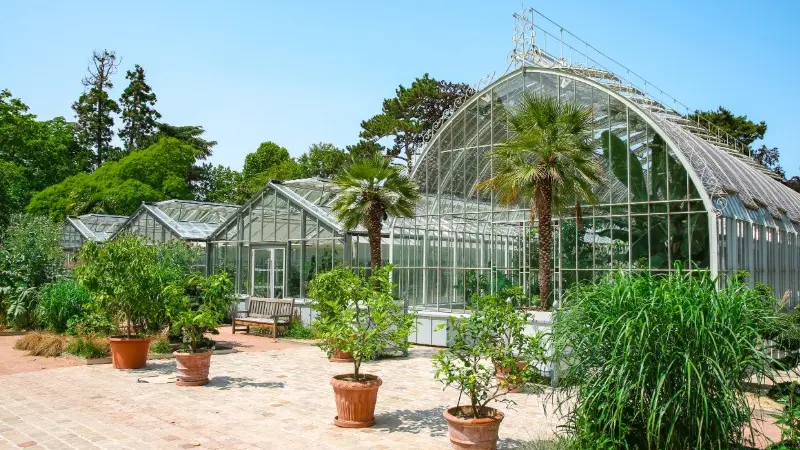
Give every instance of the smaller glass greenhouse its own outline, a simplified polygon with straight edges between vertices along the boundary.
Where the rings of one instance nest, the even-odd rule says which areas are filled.
[[[310,178],[283,182],[272,181],[208,238],[211,271],[224,270],[234,275],[237,294],[264,297],[306,297],[306,285],[318,274],[338,265],[354,268],[368,268],[370,264],[368,240],[364,229],[345,232],[330,210],[337,189],[329,180],[321,178]],[[383,256],[389,260],[388,229],[383,244]]]
[[[77,217],[73,216],[67,217],[64,222],[62,228],[62,232],[61,245],[64,252],[67,264],[71,264],[75,254],[87,241],[103,242],[110,238],[129,217],[124,216],[96,214],[86,214]]]

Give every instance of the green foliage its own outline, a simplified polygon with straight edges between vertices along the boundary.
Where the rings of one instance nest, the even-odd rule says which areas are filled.
[[[591,134],[593,127],[591,109],[574,102],[561,102],[556,98],[527,93],[514,110],[507,113],[510,127],[514,132],[514,137],[502,145],[496,147],[488,154],[493,162],[493,176],[478,185],[478,189],[495,191],[500,204],[511,207],[529,206],[532,224],[537,217],[539,222],[538,234],[539,290],[543,305],[548,309],[552,303],[551,289],[552,277],[550,264],[552,260],[552,214],[585,201],[591,203],[597,199],[593,189],[603,178],[603,169],[593,151],[594,145]]]
[[[268,170],[273,167],[290,160],[291,158],[287,149],[278,145],[273,142],[269,141],[261,143],[255,152],[250,153],[245,157],[245,161],[242,174],[245,180],[249,179]]]
[[[360,140],[357,144],[346,146],[346,152],[352,160],[358,160],[371,158],[375,155],[383,155],[387,153],[387,149],[379,143],[369,140]]]
[[[320,142],[311,145],[306,153],[300,156],[298,162],[301,168],[303,177],[314,177],[331,178],[342,171],[352,160],[346,152],[334,146],[333,144]]]
[[[149,350],[150,353],[161,354],[165,354],[172,353],[172,346],[170,342],[168,333],[161,333],[151,338]]]
[[[374,154],[372,158],[356,161],[334,180],[334,184],[340,189],[333,203],[332,211],[346,230],[353,230],[362,224],[367,230],[371,253],[371,266],[373,270],[381,265],[381,236],[382,224],[389,216],[401,218],[414,217],[416,204],[420,198],[418,186],[402,169],[379,155]]]
[[[469,86],[463,83],[454,83],[436,80],[425,74],[420,78],[416,78],[408,89],[402,85],[397,88],[395,97],[384,100],[381,113],[367,120],[361,122],[362,129],[360,137],[374,142],[389,137],[393,137],[394,145],[387,154],[398,158],[402,153],[410,171],[414,150],[420,147],[424,141],[425,133],[431,131],[435,123],[441,119],[445,111],[454,107],[457,98],[466,99],[472,92]]]
[[[775,422],[781,429],[781,435],[782,441],[769,447],[769,450],[795,450],[800,448],[800,395],[798,395],[800,387],[796,381],[792,382],[785,395],[778,402],[783,405],[783,410],[781,414],[772,416],[778,420]]]
[[[137,64],[133,70],[126,73],[126,77],[130,82],[120,97],[120,103],[122,107],[122,114],[123,126],[119,133],[119,137],[124,143],[127,152],[143,148],[145,138],[154,132],[157,122],[162,116],[154,108],[157,99],[151,88],[146,82],[144,69]]]
[[[54,183],[58,183],[67,177],[80,172],[89,166],[90,155],[79,147],[73,136],[73,125],[60,117],[47,121],[38,121],[35,115],[29,113],[29,108],[19,98],[14,98],[9,90],[0,90],[0,175],[0,210],[5,213],[0,215],[0,232],[6,224],[11,212],[21,211],[35,193]]]
[[[771,359],[762,351],[764,340],[760,334],[773,317],[774,307],[745,286],[735,282],[720,290],[707,272],[677,272],[656,277],[646,273],[616,273],[593,284],[575,286],[567,292],[563,306],[554,317],[554,338],[555,358],[565,370],[562,381],[566,387],[562,406],[569,405],[569,427],[574,431],[579,448],[684,449],[728,448],[741,441],[742,431],[750,422],[750,409],[745,398],[746,382],[752,377],[772,377]]]
[[[320,345],[330,356],[336,350],[353,353],[354,362],[353,379],[358,380],[365,378],[359,371],[363,361],[373,359],[390,350],[408,349],[408,337],[414,325],[414,316],[404,312],[403,304],[395,299],[392,294],[393,287],[389,280],[392,266],[388,265],[377,270],[369,277],[363,277],[348,269],[338,267],[319,275],[309,283],[309,294],[314,300],[311,306],[317,313],[315,327],[322,341]],[[337,292],[329,292],[331,288],[341,289]]]
[[[195,186],[195,196],[198,201],[235,204],[241,203],[242,201],[239,196],[238,191],[242,182],[242,177],[241,173],[225,166],[205,163],[200,167],[200,177]]]
[[[162,292],[166,285],[159,276],[157,253],[157,247],[147,245],[142,238],[130,235],[126,235],[107,242],[100,246],[93,242],[88,242],[79,254],[80,263],[75,270],[76,279],[93,294],[98,303],[100,311],[124,320],[126,325],[125,330],[127,337],[132,337],[136,330],[144,331],[149,319],[159,314],[159,309],[163,309]]]
[[[454,335],[452,345],[434,356],[435,377],[446,386],[453,386],[460,392],[457,406],[461,406],[461,398],[466,395],[473,418],[488,417],[492,415],[486,406],[493,401],[513,405],[514,401],[507,396],[509,384],[524,385],[538,379],[539,364],[546,360],[540,334],[526,335],[524,331],[528,321],[528,314],[515,308],[512,304],[492,294],[477,298],[475,306],[468,317],[461,319],[451,318],[448,324]],[[507,373],[502,381],[495,376],[499,369]]]
[[[208,277],[196,275],[183,282],[177,282],[171,285],[166,289],[166,293],[169,298],[167,309],[173,328],[181,330],[183,341],[188,352],[196,353],[202,350],[201,346],[204,342],[204,333],[213,331],[224,321],[226,313],[230,310],[233,299],[233,286],[227,273],[222,272]]]
[[[88,68],[88,74],[83,80],[85,91],[72,106],[76,117],[75,131],[79,144],[86,149],[91,149],[94,155],[94,163],[96,169],[104,162],[119,159],[121,152],[112,145],[114,120],[112,114],[121,112],[119,106],[109,95],[109,91],[114,87],[109,77],[116,73],[118,63],[114,51],[103,50],[102,52],[94,52]]]
[[[141,147],[146,148],[152,146],[162,139],[167,138],[173,138],[195,149],[201,158],[209,158],[213,152],[213,147],[218,143],[215,141],[209,141],[202,138],[205,131],[203,127],[194,125],[182,126],[176,126],[160,122],[156,124],[156,132],[151,135],[143,137]]]
[[[80,335],[73,339],[66,348],[65,352],[87,359],[96,359],[109,357],[111,355],[110,346],[107,339],[90,334],[88,335]]]
[[[109,162],[90,174],[83,173],[66,179],[60,183],[49,187],[35,195],[28,206],[28,211],[35,214],[47,215],[57,220],[62,220],[68,215],[78,215],[88,213],[98,213],[130,215],[145,201],[149,202],[175,198],[180,199],[191,199],[193,196],[188,177],[199,154],[194,148],[175,139],[165,138],[146,149],[132,153],[119,161]]]
[[[46,286],[41,290],[38,306],[38,321],[46,330],[62,334],[68,330],[70,320],[77,320],[84,312],[84,308],[90,304],[92,300],[89,291],[73,280],[61,280]]]
[[[64,256],[60,246],[61,231],[60,226],[43,217],[19,214],[14,214],[11,219],[11,224],[6,231],[0,244],[0,287],[5,286],[41,287],[57,279],[63,272]]]
[[[298,318],[294,318],[291,322],[285,335],[285,337],[295,339],[305,340],[310,339],[314,339],[316,336],[314,329],[312,327],[308,327],[302,324]]]

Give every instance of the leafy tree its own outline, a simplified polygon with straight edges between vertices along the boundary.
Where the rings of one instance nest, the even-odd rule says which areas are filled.
[[[119,99],[122,106],[122,118],[124,125],[118,134],[124,143],[127,153],[142,148],[146,137],[153,133],[161,116],[154,108],[157,99],[150,86],[146,83],[144,69],[137,64],[133,70],[126,73],[126,79],[131,81]]]
[[[315,177],[330,178],[335,174],[341,171],[351,160],[347,153],[331,144],[322,143],[312,144],[307,152],[299,157],[299,162],[304,177]]]
[[[361,140],[356,144],[347,146],[345,149],[346,151],[352,159],[364,159],[372,157],[374,154],[383,155],[388,153],[388,149],[376,142],[368,140]]]
[[[240,204],[245,202],[262,189],[272,180],[278,180],[283,181],[303,178],[304,175],[301,167],[295,160],[291,158],[271,167],[265,171],[257,174],[249,178],[244,178],[237,188],[235,199]]]
[[[751,156],[760,164],[778,174],[781,178],[785,178],[785,173],[779,162],[779,152],[777,147],[770,148],[764,145],[758,148],[753,148],[752,144],[757,140],[763,139],[767,130],[767,125],[763,120],[757,123],[749,119],[744,115],[736,115],[721,105],[716,111],[698,111],[688,116],[692,120],[699,120],[705,127],[708,121],[749,148]]]
[[[196,160],[200,155],[196,149],[176,139],[166,138],[146,149],[132,153],[118,161],[108,162],[92,173],[83,173],[70,177],[59,183],[49,187],[34,196],[27,208],[30,213],[46,215],[61,221],[67,215],[75,215],[93,212],[100,213],[128,215],[134,212],[143,201],[157,201],[174,198],[181,199],[192,199],[193,195],[189,179],[189,175]]]
[[[361,225],[366,228],[370,247],[371,265],[373,271],[382,265],[381,238],[383,221],[390,217],[414,217],[416,204],[420,198],[419,189],[415,182],[403,173],[403,169],[392,164],[388,158],[375,154],[370,158],[356,161],[339,176],[333,180],[334,184],[341,189],[334,200],[332,210],[346,230],[353,230]]]
[[[88,70],[88,74],[82,81],[86,90],[72,106],[76,116],[76,133],[78,141],[84,148],[91,149],[94,154],[94,167],[98,169],[104,161],[119,159],[120,151],[112,145],[114,120],[112,114],[120,112],[119,105],[109,96],[109,92],[113,87],[110,77],[117,72],[118,63],[114,51],[103,50],[102,52],[94,52]]]
[[[463,83],[454,83],[436,80],[426,74],[421,78],[416,78],[408,89],[402,85],[397,88],[395,97],[384,100],[381,113],[361,123],[362,130],[360,137],[374,141],[393,136],[394,144],[387,154],[406,161],[410,170],[412,165],[414,152],[423,144],[426,132],[430,131],[446,110],[453,107],[457,98],[470,96],[469,86]]]
[[[202,138],[205,131],[203,127],[191,125],[187,126],[176,126],[160,122],[156,124],[156,132],[149,136],[145,136],[142,141],[144,147],[148,147],[167,137],[179,140],[191,146],[200,152],[201,158],[207,158],[211,156],[213,152],[213,147],[218,143],[215,141],[209,141]]]
[[[271,141],[267,141],[260,144],[256,151],[248,154],[245,159],[243,170],[243,176],[246,180],[264,172],[271,168],[291,159],[288,150]]]
[[[538,217],[539,261],[538,276],[541,301],[546,310],[552,305],[551,288],[553,252],[552,215],[569,206],[585,200],[591,202],[596,199],[592,189],[602,178],[602,168],[593,152],[591,110],[574,102],[560,102],[556,98],[526,94],[517,108],[508,113],[508,122],[515,136],[489,153],[494,165],[493,176],[480,184],[478,189],[490,189],[495,192],[500,203],[507,206],[526,204],[530,205],[530,220],[532,225]]]
[[[10,212],[21,211],[35,193],[52,184],[57,183],[69,176],[80,172],[89,167],[91,155],[80,148],[74,138],[72,124],[59,117],[46,121],[38,121],[36,116],[28,112],[29,108],[19,98],[14,98],[8,90],[2,90],[0,94],[0,175],[0,210],[7,212],[0,215],[0,229],[8,217]]]
[[[196,199],[199,201],[222,203],[238,203],[237,190],[240,186],[242,181],[242,177],[241,173],[226,166],[204,163],[201,167],[201,177],[197,185],[196,194]]]

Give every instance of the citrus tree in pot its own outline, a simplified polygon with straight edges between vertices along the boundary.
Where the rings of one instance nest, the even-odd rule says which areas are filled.
[[[225,315],[232,301],[233,287],[228,275],[223,272],[207,277],[192,275],[186,281],[170,285],[166,290],[169,299],[167,313],[171,321],[171,327],[180,330],[183,340],[182,348],[174,352],[178,375],[176,385],[181,386],[205,386],[209,381],[208,377],[214,342],[205,337],[205,333],[214,332],[225,319]]]
[[[339,268],[321,274],[309,282],[308,293],[312,300],[309,305],[315,311],[315,319],[311,326],[317,329],[318,334],[322,334],[323,328],[327,325],[333,324],[342,314],[347,307],[350,297],[349,289],[361,282],[358,274],[352,271]],[[331,362],[353,363],[353,354],[342,350],[338,342],[323,341],[322,347]],[[346,340],[353,339],[349,336]]]
[[[374,414],[378,390],[383,381],[377,376],[363,373],[361,367],[363,362],[377,357],[392,348],[405,347],[410,332],[415,323],[413,315],[406,313],[402,303],[397,301],[392,294],[392,285],[389,280],[392,267],[388,265],[374,271],[372,277],[366,278],[346,269],[338,268],[319,276],[339,279],[337,285],[341,288],[347,299],[345,306],[338,315],[327,317],[319,321],[318,328],[323,338],[322,347],[329,351],[334,344],[337,349],[353,354],[353,372],[334,376],[331,380],[336,400],[337,412],[334,422],[337,426],[349,428],[369,427],[375,423]]]
[[[121,369],[134,369],[144,367],[146,363],[150,339],[143,335],[148,319],[158,314],[158,310],[163,309],[162,296],[163,286],[158,274],[157,253],[154,247],[146,245],[141,238],[130,235],[125,235],[100,245],[89,241],[80,252],[79,263],[75,270],[76,279],[91,292],[97,301],[97,309],[115,319],[114,323],[119,327],[118,334],[109,338],[114,368]]]
[[[469,316],[463,319],[452,318],[449,325],[454,333],[451,347],[436,354],[433,359],[436,378],[448,386],[454,386],[459,392],[457,405],[446,410],[443,417],[448,421],[451,445],[456,449],[495,449],[504,413],[489,405],[496,403],[503,403],[510,407],[515,401],[509,397],[508,383],[520,385],[533,381],[537,375],[537,366],[545,359],[540,334],[526,336],[521,327],[514,327],[506,334],[498,334],[497,320],[506,310],[498,310],[499,303],[494,299],[483,298],[477,302],[480,307],[473,310]],[[506,377],[496,378],[496,367],[503,367]],[[517,364],[525,360],[528,364]],[[536,385],[535,390],[542,390]],[[465,396],[466,402],[461,404]]]

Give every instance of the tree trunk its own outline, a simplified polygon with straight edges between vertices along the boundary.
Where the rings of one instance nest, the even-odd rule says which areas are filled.
[[[550,185],[543,185],[540,189],[537,202],[539,225],[539,271],[538,275],[540,295],[540,302],[545,309],[549,309],[552,305],[551,291],[550,289],[552,278],[553,231],[552,226],[552,190]]]
[[[381,236],[383,213],[383,209],[377,205],[373,205],[370,209],[367,227],[368,237],[370,247],[371,267],[373,272],[380,267],[382,262],[381,257]]]

